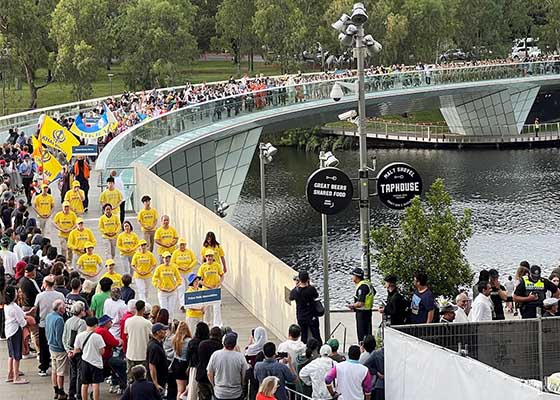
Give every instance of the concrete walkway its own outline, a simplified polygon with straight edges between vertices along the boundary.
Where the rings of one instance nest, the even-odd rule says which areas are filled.
[[[27,385],[15,385],[4,382],[8,370],[7,363],[7,343],[3,340],[0,344],[0,399],[13,400],[25,399],[44,400],[53,398],[53,393],[50,377],[38,377],[37,372],[37,359],[22,360],[21,369],[31,383]],[[251,329],[264,325],[250,313],[225,289],[223,290],[222,317],[224,326],[230,326],[239,336],[239,345],[242,350],[246,346],[251,334]],[[100,234],[97,228],[98,218],[102,213],[99,201],[100,190],[97,186],[99,179],[99,172],[93,171],[90,179],[89,210],[83,217],[85,221],[85,226],[91,229],[94,233],[98,244],[96,251],[104,260],[106,259],[105,250]],[[52,224],[47,223],[45,235],[51,239],[54,246],[59,246],[57,234]],[[126,219],[132,222],[136,232],[140,231],[134,213],[127,213]],[[102,398],[117,398],[117,396],[108,393],[108,385],[102,384]],[[52,191],[56,201],[57,210],[60,210],[60,195],[58,190],[55,186]],[[149,304],[157,304],[156,291],[152,289],[148,300]],[[185,315],[177,309],[173,317],[184,321]],[[281,341],[269,332],[269,340],[277,343]],[[159,214],[164,214],[165,210],[158,210]],[[117,256],[117,268],[120,261]]]

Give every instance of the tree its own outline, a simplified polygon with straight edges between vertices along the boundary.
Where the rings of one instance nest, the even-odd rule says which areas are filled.
[[[104,56],[110,53],[110,44],[109,40],[111,28],[110,9],[111,11],[109,0],[60,0],[53,13],[50,34],[57,46],[57,52],[53,60],[55,76],[58,80],[71,84],[73,92],[77,100],[83,100],[92,93],[92,84],[96,78],[97,68],[102,65]]]
[[[216,30],[220,36],[218,41],[214,41],[214,47],[220,46],[228,49],[232,52],[239,74],[241,61],[243,54],[251,53],[256,39],[252,22],[255,12],[255,5],[253,0],[224,0],[218,9],[216,17]],[[251,70],[251,60],[249,60],[249,65]]]
[[[382,59],[389,64],[397,62],[402,63],[406,63],[406,59],[405,44],[408,33],[409,25],[407,17],[403,15],[390,13],[387,17],[386,22],[386,32],[383,44],[384,48],[382,53],[380,55]]]
[[[547,8],[546,17],[546,23],[542,26],[541,30],[542,34],[542,38],[545,44],[553,48],[558,52],[560,52],[560,2],[556,0],[547,0],[545,3]]]
[[[294,0],[255,0],[256,11],[253,20],[254,30],[266,49],[275,55],[276,60],[280,62],[283,74],[288,71],[290,65],[294,64],[299,55],[304,49],[305,38],[307,34],[306,19],[301,11],[297,6]]]
[[[184,65],[192,61],[197,53],[196,40],[191,32],[196,9],[188,0],[138,0],[127,7],[125,12],[119,22],[119,32],[120,40],[128,43],[123,51],[125,76],[125,82],[130,89],[143,88],[150,88],[171,83],[176,72],[178,65]]]
[[[423,270],[428,274],[432,291],[437,295],[452,296],[456,294],[459,287],[472,284],[473,273],[464,254],[468,239],[472,236],[470,209],[465,209],[460,219],[452,213],[452,199],[445,190],[443,180],[437,178],[426,195],[425,203],[416,197],[406,212],[397,230],[385,226],[372,230],[371,237],[374,246],[378,252],[373,257],[379,271],[384,275],[394,274],[405,290],[412,289],[413,273],[418,270]]]
[[[194,21],[194,27],[193,31],[196,36],[199,51],[203,53],[209,51],[211,47],[211,39],[217,35],[216,22],[217,13],[222,1],[220,0],[193,0],[193,4],[197,10],[196,17]]]
[[[41,1],[31,0],[0,0],[0,34],[3,38],[3,42],[7,44],[9,58],[18,68],[25,77],[28,85],[30,96],[29,109],[37,108],[37,95],[39,90],[48,85],[50,80],[41,85],[37,85],[36,74],[39,68],[47,66],[49,52],[53,47],[48,35],[49,16],[55,7],[56,0],[45,0]]]

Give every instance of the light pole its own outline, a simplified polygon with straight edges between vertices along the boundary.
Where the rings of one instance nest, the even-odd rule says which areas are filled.
[[[328,234],[327,215],[321,212],[322,240],[322,252],[323,274],[323,304],[325,312],[324,315],[324,333],[327,341],[330,334],[330,304],[329,281],[328,252]],[[320,169],[327,167],[335,167],[339,164],[339,160],[330,152],[325,153],[322,150],[319,155]]]
[[[114,74],[112,73],[110,73],[106,76],[108,76],[110,85],[110,95],[112,98],[113,94],[112,79],[114,76]]]
[[[277,149],[270,143],[260,143],[259,146],[260,170],[261,198],[261,209],[262,239],[261,243],[262,247],[267,248],[266,216],[265,203],[266,194],[265,185],[265,165],[271,163],[273,158],[272,157],[277,153]]]
[[[363,26],[369,18],[363,3],[354,3],[351,15],[343,14],[338,21],[332,24],[333,28],[339,31],[339,40],[346,46],[352,45],[354,49],[354,56],[357,60],[358,117],[357,122],[359,138],[359,157],[360,161],[359,174],[359,201],[360,219],[361,265],[366,275],[366,279],[370,279],[371,273],[369,254],[370,211],[369,194],[369,169],[367,165],[367,145],[365,91],[364,64],[366,50],[369,54],[378,53],[382,48],[381,44],[375,41],[371,35],[365,36]]]

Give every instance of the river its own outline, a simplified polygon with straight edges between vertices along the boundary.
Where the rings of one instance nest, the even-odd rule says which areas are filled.
[[[488,150],[379,149],[369,151],[369,157],[376,157],[378,170],[385,165],[397,161],[408,163],[417,169],[422,177],[425,190],[437,177],[442,177],[454,201],[454,208],[458,213],[467,208],[472,209],[474,234],[468,244],[466,255],[475,273],[483,268],[497,268],[504,279],[509,274],[513,274],[520,261],[525,260],[542,266],[545,273],[560,264],[560,179],[560,149]],[[318,154],[282,147],[266,170],[268,236],[269,250],[295,269],[308,269],[317,288],[322,288],[321,249],[321,216],[311,208],[305,197],[306,178],[318,167]],[[351,284],[349,272],[360,263],[359,218],[357,203],[342,212],[328,219],[331,303],[334,308],[341,308],[349,300]],[[261,239],[260,185],[258,156],[255,154],[231,223],[259,243]],[[371,226],[386,224],[395,227],[403,213],[386,208],[376,199],[372,199]],[[337,151],[336,156],[340,161],[339,167],[352,177],[356,177],[359,160],[358,151]],[[384,293],[379,274],[371,278],[379,293]]]

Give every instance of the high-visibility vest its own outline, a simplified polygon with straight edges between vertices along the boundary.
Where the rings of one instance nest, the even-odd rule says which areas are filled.
[[[360,308],[356,308],[359,310],[372,310],[375,291],[369,280],[362,280],[357,284],[356,289],[355,296],[355,301],[357,301],[358,297],[358,291],[360,287],[365,285],[369,288],[369,292],[366,296],[364,304],[364,306]]]

